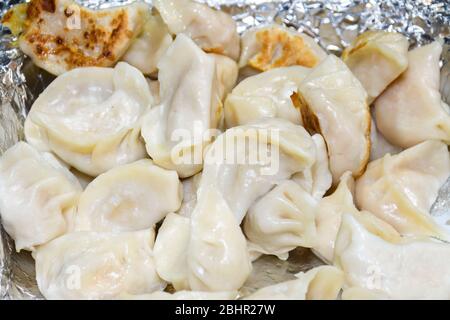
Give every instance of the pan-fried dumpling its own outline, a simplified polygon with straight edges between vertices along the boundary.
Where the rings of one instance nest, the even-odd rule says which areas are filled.
[[[76,232],[67,234],[39,247],[34,254],[36,265],[36,276],[39,289],[46,299],[113,299],[124,294],[130,294],[134,295],[145,294],[164,289],[165,283],[158,277],[155,268],[152,250],[154,239],[154,229],[140,231],[117,233]]]
[[[427,141],[408,149],[396,155],[392,156],[388,154],[383,158],[370,163],[364,175],[357,180],[356,189],[356,202],[360,209],[369,211],[390,224],[401,234],[430,235],[446,238],[442,230],[429,213],[432,205],[436,199],[440,188],[450,175],[450,160],[447,145],[438,141]]]
[[[65,233],[69,227],[68,216],[72,214],[76,206],[82,189],[76,178],[49,153],[40,153],[24,142],[19,142],[4,153],[0,159],[0,210],[3,226],[8,233],[15,241],[16,250],[20,252],[21,249],[34,250],[35,246],[41,245]]]
[[[199,172],[202,168],[203,147],[209,143],[211,137],[205,136],[209,129],[216,129],[222,121],[222,106],[216,69],[215,59],[201,50],[192,40],[181,33],[166,52],[158,64],[161,99],[161,104],[151,109],[143,119],[142,135],[146,143],[147,151],[156,164],[167,169],[176,170],[181,178],[189,177]]]
[[[329,168],[329,162],[327,148],[326,144],[323,138],[320,134],[313,134],[312,139],[316,147],[316,159],[313,166],[295,174],[292,176],[292,180],[302,187],[306,191],[313,196],[313,199],[320,200],[331,186],[332,182],[332,177]]]
[[[205,163],[200,183],[199,190],[213,188],[219,191],[239,223],[241,223],[247,211],[255,200],[267,193],[277,184],[288,179],[294,174],[311,167],[316,159],[316,149],[313,140],[303,127],[291,123],[282,119],[270,118],[272,119],[263,119],[254,123],[229,129],[223,134],[218,137],[208,150],[205,156]]]
[[[188,291],[182,290],[174,293],[170,293],[162,291],[157,291],[150,294],[138,295],[125,295],[119,298],[130,300],[235,300],[238,296],[237,292],[233,291],[216,292],[196,291]]]
[[[189,244],[189,240],[191,235],[190,230],[190,219],[182,216],[178,214],[170,213],[166,217],[163,223],[159,229],[154,248],[154,257],[157,271],[160,277],[173,285],[173,287],[177,290],[189,289],[187,263],[187,249]]]
[[[153,0],[152,2],[169,28],[170,32],[177,35],[184,34],[191,38],[201,48],[207,52],[225,55],[235,60],[238,60],[240,49],[240,40],[234,20],[227,14],[221,11],[214,10],[206,5],[189,0]]]
[[[89,175],[96,176],[116,166],[132,162],[145,157],[145,147],[140,138],[140,120],[145,111],[152,105],[153,100],[146,81],[141,72],[128,64],[121,62],[113,69],[93,67],[75,69],[64,74],[55,79],[44,91],[33,104],[25,123],[25,135],[28,142],[39,149],[52,151],[66,162],[80,171]]]
[[[288,120],[295,124],[302,124],[302,120],[300,111],[294,104],[291,97],[294,93],[298,92],[298,88],[300,83],[311,70],[300,66],[292,66],[290,67],[278,68],[270,70],[254,76],[249,77],[239,83],[226,98],[225,103],[225,123],[228,128],[249,123],[265,117],[276,117]]]
[[[305,247],[310,248],[314,246],[316,238],[315,213],[317,202],[313,197],[295,182],[288,180],[277,186],[258,200],[251,206],[246,215],[243,224],[243,229],[247,238],[253,245],[253,249],[262,253],[275,255],[283,260],[287,260],[289,252],[297,247]]]
[[[305,272],[301,272],[295,275],[297,279],[284,282],[257,290],[256,292],[244,298],[246,300],[336,300],[343,285],[344,279],[343,272],[337,268],[332,266],[320,266]]]
[[[365,289],[385,292],[391,299],[450,299],[450,270],[448,266],[450,262],[450,245],[433,239],[420,239],[406,240],[402,243],[394,244],[384,240],[369,232],[350,215],[345,214],[337,237],[335,251],[335,264],[344,271],[347,285],[351,287],[359,287]]]
[[[158,14],[151,14],[150,9],[146,13],[146,19],[141,32],[133,42],[123,57],[122,60],[136,67],[145,75],[149,75],[157,71],[157,65],[160,59],[171,44],[173,40],[166,25]]]
[[[345,171],[351,171],[356,178],[363,173],[369,159],[370,151],[370,114],[367,102],[367,94],[361,84],[342,61],[331,54],[320,64],[310,72],[300,85],[301,99],[301,110],[303,118],[303,123],[307,130],[321,133],[327,144],[330,162],[330,168],[333,178],[333,183],[337,183]]]
[[[74,68],[93,66],[106,67],[113,66],[123,55],[127,50],[136,36],[141,32],[145,17],[145,13],[150,10],[150,6],[140,2],[125,6],[100,10],[92,10],[81,6],[72,0],[32,0],[28,5],[25,16],[23,21],[16,22],[22,25],[23,31],[19,39],[19,45],[22,51],[31,58],[36,65],[55,75],[59,75]]]
[[[366,31],[358,36],[349,47],[344,50],[342,54],[342,59],[367,91],[369,103],[373,102],[386,88],[391,83],[402,73],[408,68],[408,51],[409,43],[407,38],[400,33],[381,31]]]
[[[239,64],[241,68],[248,66],[260,71],[266,71],[273,68],[297,65],[308,67],[314,67],[327,56],[326,52],[310,37],[305,34],[277,24],[274,24],[262,27],[256,27],[248,30],[242,35],[241,46],[241,52]]]
[[[190,227],[191,233],[187,252],[188,278],[190,288],[195,291],[236,291],[244,284],[251,271],[252,267],[247,247],[247,243],[237,220],[221,193],[216,188],[200,188],[198,192],[198,202],[192,214]]]
[[[91,182],[82,194],[79,201],[76,225],[77,230],[89,230],[101,232],[120,231],[135,231],[149,228],[161,220],[169,213],[178,210],[181,204],[182,196],[182,186],[175,171],[166,170],[155,165],[148,158],[133,163],[117,167],[99,176]]]
[[[328,263],[332,262],[334,253],[335,241],[342,219],[343,214],[347,213],[352,215],[369,230],[373,233],[389,241],[394,242],[400,241],[400,236],[392,226],[368,212],[360,211],[355,207],[354,200],[354,194],[355,184],[350,171],[348,171],[341,177],[340,182],[335,191],[330,195],[324,198],[320,201],[315,215],[316,229],[316,242],[313,248],[313,252],[323,260]]]
[[[450,117],[448,105],[443,102],[439,90],[440,75],[439,62],[442,47],[439,42],[434,42],[428,45],[414,49],[408,53],[409,64],[408,68],[375,102],[375,115],[378,128],[388,141],[395,145],[405,148],[410,147],[426,140],[441,140],[450,145]]]

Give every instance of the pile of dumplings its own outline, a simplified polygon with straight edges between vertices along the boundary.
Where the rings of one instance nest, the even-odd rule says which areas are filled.
[[[409,51],[409,42],[402,34],[372,30],[359,35],[339,58],[324,51],[310,36],[277,24],[256,27],[238,35],[234,20],[227,14],[190,0],[153,0],[153,6],[143,3],[95,11],[80,6],[71,0],[36,0],[16,6],[2,20],[17,35],[20,48],[36,65],[57,77],[33,103],[24,125],[25,139],[4,152],[0,159],[0,210],[3,227],[14,240],[17,251],[30,250],[35,261],[38,288],[46,299],[450,299],[450,228],[429,213],[440,189],[450,176],[450,110],[439,94],[441,44],[436,41]],[[297,274],[293,280],[268,286],[246,296],[238,294],[252,272],[252,262],[263,255],[273,255],[284,261],[297,247],[310,248],[325,264]],[[244,135],[246,130],[275,131],[280,138],[254,142],[265,151],[275,147],[280,159],[276,172],[262,174],[267,164],[229,162],[226,153],[217,163],[205,160],[221,151],[232,138]],[[173,133],[183,131],[199,138],[184,136],[173,139]],[[204,151],[196,162],[190,162],[199,146]],[[249,148],[237,149],[247,160]],[[216,136],[196,133],[217,132]]]

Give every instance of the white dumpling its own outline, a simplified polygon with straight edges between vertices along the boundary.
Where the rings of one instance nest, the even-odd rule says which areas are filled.
[[[408,51],[409,43],[407,38],[403,34],[378,30],[376,31],[367,31],[361,34],[353,41],[351,45],[344,50],[342,54],[342,59],[367,91],[369,103],[373,102],[386,88],[393,81],[408,68]]]
[[[197,200],[197,191],[200,184],[201,177],[201,173],[196,174],[196,175],[186,179],[182,180],[183,188],[183,200],[180,209],[176,212],[180,215],[186,217],[190,217],[192,212],[195,207]]]
[[[246,300],[336,300],[344,282],[344,276],[342,271],[335,267],[331,266],[320,266],[305,272],[301,272],[295,275],[297,279],[284,282],[257,290],[256,292],[244,298]]]
[[[236,291],[244,284],[251,271],[252,267],[247,247],[247,243],[240,227],[239,222],[222,196],[215,188],[200,188],[198,192],[198,202],[191,216],[190,237],[187,253],[188,279],[190,288],[195,291]]]
[[[342,300],[386,300],[389,298],[386,293],[379,290],[370,290],[365,288],[355,287],[352,287],[344,289],[341,296]]]
[[[237,81],[239,71],[237,63],[232,59],[226,56],[218,54],[211,53],[208,55],[214,58],[216,65],[216,74],[218,82],[218,90],[220,98],[223,101],[228,94],[234,87]]]
[[[82,194],[79,200],[76,222],[76,230],[89,230],[102,232],[117,231],[135,231],[149,228],[161,220],[169,213],[178,210],[181,204],[182,196],[182,186],[175,171],[167,170],[154,165],[152,161],[147,158],[133,163],[117,167],[99,176],[90,183]]]
[[[441,237],[446,237],[443,233],[442,229],[433,219],[429,212],[433,203],[436,199],[440,188],[450,175],[450,160],[447,145],[438,141],[427,141],[392,156],[388,154],[384,157],[370,163],[364,175],[357,180],[356,187],[356,202],[359,208],[369,211],[390,224],[401,234],[430,235]]]
[[[67,234],[39,247],[34,254],[36,265],[36,276],[39,289],[46,299],[112,299],[124,294],[130,294],[137,295],[150,293],[164,289],[165,283],[158,277],[155,268],[152,250],[154,239],[154,229],[140,231],[117,233],[76,232]]]
[[[153,0],[152,2],[169,28],[170,32],[177,35],[182,34],[186,35],[196,42],[197,45],[207,52],[225,55],[235,60],[238,60],[240,49],[240,40],[235,23],[231,16],[224,12],[215,10],[206,5],[189,0]]]
[[[143,119],[142,134],[146,144],[147,151],[156,164],[168,169],[176,170],[181,178],[192,176],[202,169],[203,147],[209,143],[210,138],[207,134],[209,129],[216,129],[222,121],[222,104],[220,96],[215,59],[201,50],[192,40],[181,34],[176,39],[166,52],[158,64],[161,99],[161,104],[151,109]]]
[[[170,213],[166,217],[163,223],[159,229],[154,248],[154,254],[156,269],[160,277],[169,283],[171,283],[176,290],[189,289],[187,262],[187,251],[191,234],[190,231],[190,219],[182,216],[178,214]]]
[[[313,252],[323,260],[328,263],[333,261],[335,242],[341,223],[343,214],[350,214],[353,216],[369,230],[387,240],[397,243],[400,239],[400,235],[387,223],[368,212],[359,211],[354,204],[354,195],[355,183],[350,172],[345,172],[341,178],[339,184],[334,192],[330,195],[320,200],[315,216],[316,230],[316,242],[313,247]]]
[[[404,242],[396,244],[386,241],[369,232],[350,215],[345,214],[337,237],[335,251],[335,264],[344,271],[347,287],[357,287],[370,290],[375,290],[375,294],[383,292],[392,299],[450,299],[450,270],[448,266],[450,262],[450,244],[431,239],[404,240]]]
[[[228,128],[249,123],[256,120],[266,117],[276,117],[285,119],[295,124],[302,124],[302,120],[300,111],[295,105],[291,97],[294,93],[298,92],[298,88],[300,83],[311,70],[300,66],[290,66],[292,67],[277,68],[246,78],[238,84],[226,98],[224,110],[225,114],[225,123]]]
[[[34,250],[35,246],[41,245],[65,233],[70,227],[69,217],[75,209],[82,189],[77,180],[67,168],[60,164],[56,158],[47,153],[40,153],[24,142],[19,142],[4,153],[0,159],[0,210],[2,223],[6,231],[15,241],[16,250],[20,252],[21,249]]]
[[[255,202],[248,211],[243,222],[243,229],[247,239],[254,245],[253,249],[262,253],[275,255],[283,260],[287,260],[289,252],[297,247],[304,247],[311,248],[315,243],[316,238],[315,213],[317,202],[313,197],[295,182],[288,180],[280,184]]]
[[[388,153],[392,155],[400,153],[403,149],[397,146],[395,146],[388,142],[378,129],[374,120],[372,117],[371,125],[370,142],[371,140],[370,148],[371,146],[370,155],[370,161],[374,161],[383,157]],[[371,109],[374,110],[374,108]]]
[[[152,104],[153,100],[146,81],[141,72],[127,64],[120,61],[114,69],[93,67],[76,69],[68,72],[56,78],[44,91],[33,104],[25,122],[25,135],[28,142],[39,149],[52,151],[71,166],[86,174],[96,176],[116,166],[132,162],[145,157],[145,146],[140,137],[141,117]]]
[[[149,75],[157,71],[157,65],[160,59],[172,42],[172,37],[166,25],[158,14],[151,14],[151,10],[146,11],[146,19],[141,32],[133,42],[122,58],[122,60],[136,67],[145,75]]]
[[[367,94],[361,84],[342,61],[331,54],[320,64],[310,72],[300,85],[301,101],[301,110],[303,118],[303,124],[311,131],[317,131],[322,134],[327,144],[330,162],[330,168],[333,178],[333,183],[337,183],[342,174],[346,171],[351,171],[356,178],[363,173],[370,156],[370,114],[367,102]]]
[[[219,136],[209,148],[205,156],[205,163],[200,183],[199,190],[213,188],[219,191],[240,224],[247,211],[254,201],[268,192],[277,184],[288,179],[294,174],[309,168],[316,162],[316,149],[313,140],[303,127],[291,123],[282,119],[271,118],[260,120],[254,123],[229,129],[223,134]]]
[[[70,168],[70,170],[75,177],[76,177],[82,188],[84,190],[88,185],[94,178],[79,171],[73,168]]]
[[[114,65],[122,56],[132,43],[133,39],[141,32],[145,17],[145,13],[151,9],[147,4],[139,2],[124,6],[99,10],[92,10],[81,6],[71,0],[32,0],[28,5],[24,21],[20,21],[24,29],[19,39],[19,45],[22,51],[31,58],[36,65],[55,75],[59,75],[72,69],[80,67],[109,67]]]
[[[241,46],[241,53],[239,63],[240,68],[247,66],[260,71],[266,71],[273,68],[297,65],[307,67],[314,67],[327,56],[326,52],[310,37],[305,34],[283,26],[275,24],[272,24],[267,26],[251,28],[242,35]]]
[[[316,147],[316,159],[313,166],[295,174],[292,176],[292,180],[302,187],[306,191],[313,196],[313,199],[320,200],[331,186],[332,184],[332,176],[329,167],[329,163],[327,147],[323,137],[319,134],[313,134],[312,139]]]
[[[410,147],[426,140],[441,140],[450,145],[450,117],[448,105],[443,102],[439,91],[440,81],[439,59],[443,48],[439,42],[434,42],[428,45],[414,49],[408,53],[409,64],[408,68],[375,102],[375,115],[378,128],[388,141],[395,145],[405,148]]]
[[[170,293],[161,291],[154,292],[150,294],[140,295],[128,295],[121,297],[121,299],[134,300],[235,300],[238,294],[234,291],[215,292],[197,291],[188,291],[182,290],[174,293]]]

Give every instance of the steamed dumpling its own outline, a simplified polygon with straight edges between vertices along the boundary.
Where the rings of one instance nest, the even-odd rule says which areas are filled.
[[[402,234],[427,235],[446,237],[442,230],[429,213],[432,205],[436,199],[440,188],[450,175],[450,160],[447,145],[438,141],[427,141],[392,156],[388,154],[383,158],[370,163],[364,175],[356,181],[356,202],[360,209],[369,211],[392,225],[396,230]]]
[[[307,168],[302,171],[297,173],[292,176],[292,180],[302,187],[306,191],[316,200],[320,200],[331,186],[332,184],[332,176],[329,167],[329,162],[327,148],[326,144],[323,138],[320,134],[313,134],[312,139],[316,148],[316,159],[314,163],[311,167]]]
[[[149,9],[146,14],[146,19],[141,32],[133,42],[123,57],[122,60],[139,69],[144,74],[149,75],[157,71],[157,65],[160,59],[173,41],[168,29],[159,15],[151,13]]]
[[[173,287],[177,290],[189,289],[187,262],[187,251],[191,234],[190,231],[190,219],[177,214],[171,213],[166,216],[163,223],[159,229],[154,248],[154,254],[156,269],[160,277],[173,285]]]
[[[178,210],[181,204],[182,196],[182,186],[175,171],[166,170],[155,165],[148,158],[133,163],[117,167],[99,176],[89,184],[80,197],[76,222],[77,230],[89,230],[102,232],[115,231],[133,231],[147,229],[163,219],[169,213]]]
[[[290,67],[278,68],[270,70],[254,76],[249,77],[239,83],[226,98],[224,111],[225,113],[225,123],[228,128],[249,123],[262,118],[275,117],[286,119],[295,124],[302,124],[302,120],[300,111],[294,104],[291,97],[294,93],[298,92],[298,88],[301,82],[311,70],[300,66],[292,66]]]
[[[216,65],[216,73],[218,85],[218,90],[220,98],[223,101],[228,94],[234,87],[237,81],[239,72],[238,67],[236,62],[230,58],[226,56],[218,54],[210,53],[209,56],[213,57],[215,61]]]
[[[284,282],[257,290],[256,292],[244,298],[246,300],[336,300],[343,285],[344,279],[343,272],[337,268],[332,266],[320,266],[305,272],[301,272],[295,275],[297,279]]]
[[[342,54],[342,59],[367,91],[369,103],[373,102],[386,88],[393,81],[408,68],[408,51],[409,43],[407,38],[400,33],[381,31],[366,31],[358,36],[349,47],[344,50]]]
[[[25,123],[25,135],[28,142],[39,149],[52,151],[66,162],[80,171],[89,175],[96,176],[116,166],[132,162],[145,157],[145,146],[140,137],[141,117],[152,104],[153,100],[146,81],[141,72],[128,64],[120,62],[114,69],[93,67],[75,69],[64,74],[55,79],[44,91],[33,104]]]
[[[167,169],[176,170],[181,178],[189,177],[199,172],[202,168],[203,147],[210,143],[210,138],[207,134],[209,129],[216,129],[222,121],[222,106],[216,69],[216,62],[213,57],[205,53],[189,38],[181,33],[176,39],[159,62],[159,78],[161,94],[161,104],[151,109],[143,119],[142,135],[146,143],[147,152],[156,164]]]
[[[431,239],[404,240],[406,241],[396,244],[386,241],[369,232],[350,215],[345,214],[343,218],[342,224],[337,237],[335,251],[335,264],[344,271],[347,286],[361,288],[375,291],[374,295],[380,296],[380,291],[392,299],[450,299],[450,270],[448,266],[450,262],[450,244]]]
[[[242,35],[241,48],[242,46],[239,64],[240,68],[248,66],[260,71],[266,71],[273,68],[297,65],[307,67],[314,67],[324,59],[327,55],[323,49],[310,37],[304,34],[280,25],[274,24],[268,26],[251,28]]]
[[[221,11],[214,10],[206,5],[189,0],[154,0],[152,2],[169,28],[170,32],[176,35],[184,34],[191,38],[196,44],[206,52],[225,55],[235,60],[238,60],[240,49],[240,40],[234,20],[227,14]]]
[[[385,137],[379,131],[373,117],[372,119],[371,124],[370,142],[371,141],[370,148],[371,146],[370,157],[370,161],[374,161],[383,157],[388,153],[392,155],[400,153],[403,149],[397,146],[392,145],[391,143],[387,141]],[[372,107],[372,112],[374,109]]]
[[[440,42],[434,42],[428,45],[414,49],[408,53],[409,64],[408,68],[375,102],[375,113],[377,126],[381,133],[393,144],[404,148],[408,148],[426,140],[441,140],[450,145],[450,117],[448,105],[443,102],[439,90],[440,75],[439,60],[442,50]]]
[[[246,215],[243,224],[243,229],[247,238],[253,245],[253,249],[262,253],[276,255],[281,259],[286,260],[289,252],[299,246],[310,248],[315,244],[316,237],[315,216],[315,212],[317,205],[317,201],[307,192],[295,182],[289,180],[280,184],[258,200],[251,206]]]
[[[197,191],[200,183],[201,177],[201,173],[196,174],[196,175],[186,179],[182,180],[183,188],[183,200],[180,209],[176,212],[180,215],[186,217],[190,217],[193,210],[197,202]]]
[[[391,225],[378,218],[369,212],[360,211],[355,207],[354,200],[354,193],[355,185],[354,180],[350,172],[346,172],[341,178],[339,184],[334,192],[330,195],[321,199],[318,205],[315,216],[316,228],[316,242],[313,247],[313,252],[326,262],[332,262],[334,253],[335,242],[341,223],[343,214],[350,214],[353,216],[369,230],[381,237],[392,242],[399,242],[400,236]]]
[[[25,142],[19,142],[4,153],[0,159],[0,210],[2,223],[6,231],[15,241],[16,250],[20,252],[21,249],[34,250],[35,246],[41,245],[65,233],[70,227],[70,217],[74,212],[82,189],[77,180],[67,168],[60,164],[54,156],[48,153],[40,153]]]
[[[252,268],[246,241],[238,221],[221,194],[215,188],[201,188],[198,192],[198,202],[191,216],[190,237],[187,253],[188,279],[190,288],[195,291],[236,291],[243,285],[250,273]]]
[[[333,178],[333,183],[337,183],[342,174],[346,171],[351,171],[356,178],[363,173],[370,156],[370,114],[367,102],[367,94],[361,84],[342,61],[331,54],[320,64],[310,72],[300,85],[301,98],[300,100],[304,126],[310,131],[321,133],[327,144],[330,162],[330,168]]]
[[[152,250],[154,239],[154,229],[140,231],[117,233],[76,232],[67,234],[39,247],[34,256],[36,263],[36,276],[39,289],[46,299],[113,299],[125,294],[137,295],[150,293],[164,289],[165,283],[158,277],[155,268]]]
[[[25,21],[22,21],[24,30],[19,39],[19,45],[22,51],[31,58],[36,65],[55,75],[59,75],[74,68],[95,66],[102,67],[111,67],[120,59],[130,46],[134,38],[141,32],[145,17],[145,13],[150,10],[150,6],[140,2],[125,6],[100,10],[92,10],[81,6],[71,0],[32,0],[27,7]],[[86,76],[80,78],[86,81]]]
[[[199,189],[216,189],[222,196],[235,216],[238,223],[241,223],[247,211],[255,200],[267,193],[277,184],[288,179],[294,174],[311,167],[316,159],[316,149],[313,140],[303,127],[291,123],[285,120],[272,118],[273,119],[263,119],[254,123],[229,129],[223,134],[218,137],[208,150],[205,156],[205,164],[200,182]]]

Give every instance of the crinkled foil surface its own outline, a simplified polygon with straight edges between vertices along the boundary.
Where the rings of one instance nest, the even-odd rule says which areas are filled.
[[[413,46],[440,39],[445,43],[442,60],[441,91],[446,102],[450,103],[450,4],[449,0],[303,0],[280,1],[244,0],[207,0],[208,4],[228,12],[236,19],[240,32],[257,25],[273,22],[281,23],[303,31],[315,38],[323,48],[334,54],[339,55],[343,47],[349,44],[356,35],[368,29],[380,29],[400,32],[408,36]],[[22,127],[27,111],[37,96],[54,77],[34,66],[20,51],[12,46],[13,39],[8,31],[0,28],[0,154],[22,138]],[[0,299],[42,299],[36,285],[33,261],[29,253],[15,253],[13,243],[4,230],[0,228]],[[254,271],[243,290],[243,294],[250,292],[257,288],[292,278],[295,273],[306,270],[321,263],[311,252],[305,249],[299,249],[292,252],[288,261],[281,261],[271,257],[260,258],[254,265]],[[446,222],[450,216],[450,182],[446,183],[432,209],[432,214]],[[101,8],[133,2],[132,0],[76,0],[81,4],[94,8]],[[0,16],[14,4],[24,1],[12,0],[1,0],[0,5]]]

